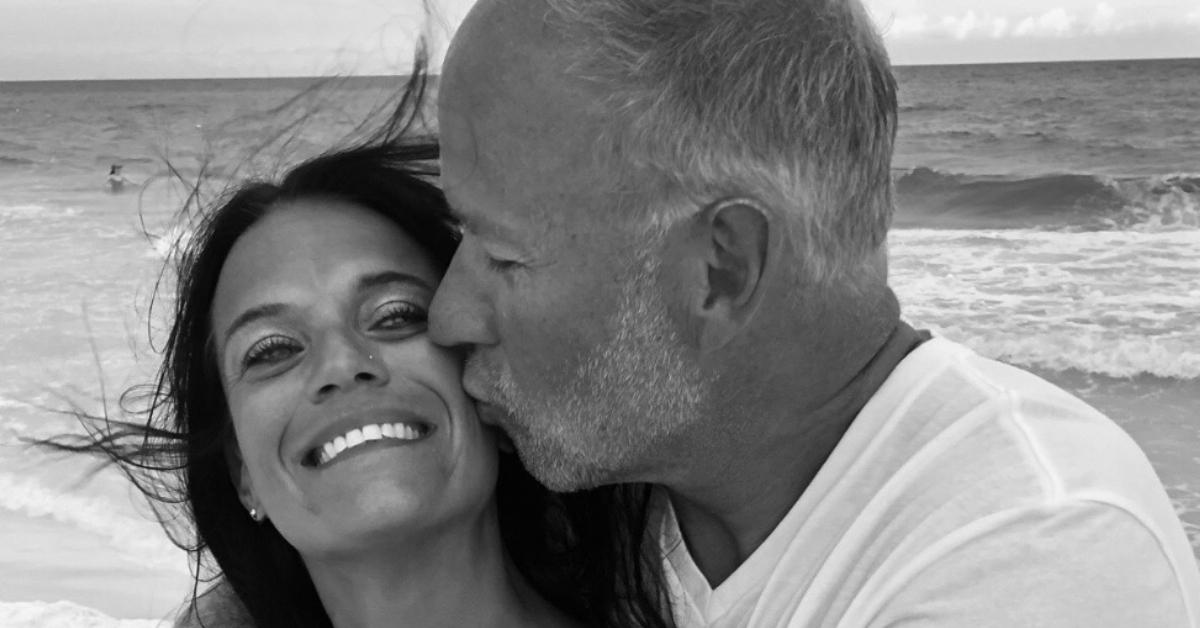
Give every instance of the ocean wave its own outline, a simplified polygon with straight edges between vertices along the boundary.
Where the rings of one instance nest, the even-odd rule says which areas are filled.
[[[895,224],[898,228],[1030,228],[1084,230],[1200,230],[1200,174],[1173,174],[1143,177],[1108,177],[1085,174],[1059,174],[1024,178],[946,173],[919,166],[896,177],[896,188],[899,198]]]
[[[0,396],[0,446],[17,443],[19,437],[28,433],[28,426],[23,422],[11,417],[11,410],[26,410],[32,406],[26,403]]]
[[[113,164],[129,165],[130,164],[156,164],[159,160],[153,158],[141,156],[127,156],[110,153],[103,153],[98,155],[94,158],[94,162],[98,165]]]
[[[14,157],[4,155],[0,155],[0,167],[20,167],[24,166],[35,165],[35,161],[26,158]]]
[[[1135,337],[1112,339],[1086,333],[1073,333],[1026,334],[1016,331],[1005,333],[986,333],[979,330],[953,326],[934,328],[937,333],[961,343],[983,356],[1022,367],[1055,371],[1076,371],[1117,378],[1128,378],[1148,376],[1165,379],[1186,380],[1200,379],[1200,354],[1187,352],[1151,337]]]
[[[55,602],[0,602],[0,626],[7,628],[164,628],[170,626],[171,622],[167,620],[141,619],[119,619],[113,618],[97,610],[67,601]]]
[[[105,538],[110,547],[118,548],[122,553],[145,567],[175,569],[181,566],[180,550],[171,543],[157,523],[144,519],[136,519],[120,513],[111,501],[96,497],[86,497],[49,489],[31,478],[0,472],[0,508],[34,517],[49,517],[59,522]]]
[[[0,139],[0,149],[9,150],[27,151],[32,150],[36,150],[36,146],[4,139]],[[0,113],[4,110],[0,109]]]
[[[18,205],[0,205],[0,219],[34,217],[45,213],[49,211],[47,207],[35,204],[22,204]]]
[[[939,112],[959,111],[965,109],[965,105],[961,103],[953,103],[942,101],[923,101],[921,102],[901,104],[899,108],[900,113]]]
[[[40,218],[49,214],[60,217],[70,217],[79,215],[80,209],[73,207],[61,207],[53,208],[38,204],[29,204],[7,205],[0,204],[0,221],[20,219]]]
[[[180,254],[186,249],[195,233],[191,226],[184,224],[174,224],[159,234],[147,234],[151,246],[144,256],[154,259],[166,260],[172,256]]]

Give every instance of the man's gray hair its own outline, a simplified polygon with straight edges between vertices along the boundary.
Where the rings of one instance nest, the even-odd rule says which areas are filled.
[[[615,121],[607,142],[628,175],[644,182],[648,173],[671,195],[712,200],[738,196],[751,197],[787,211],[806,277],[820,281],[834,279],[874,258],[885,241],[893,206],[890,166],[896,127],[896,88],[885,49],[859,0],[548,0],[550,24],[561,31],[573,55],[572,66],[580,75],[598,82],[605,95],[604,108]],[[651,216],[659,224],[673,222],[674,215]]]

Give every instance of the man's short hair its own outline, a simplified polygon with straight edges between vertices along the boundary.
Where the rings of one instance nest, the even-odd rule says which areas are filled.
[[[890,166],[896,127],[896,88],[884,46],[863,6],[854,0],[549,0],[551,24],[562,30],[576,74],[599,83],[606,112],[616,121],[604,139],[624,174],[645,188],[647,173],[653,177],[651,186],[669,194],[712,199],[746,195],[787,210],[806,276],[824,282],[873,260],[885,241],[893,206]],[[651,221],[671,222],[675,216],[650,216]]]

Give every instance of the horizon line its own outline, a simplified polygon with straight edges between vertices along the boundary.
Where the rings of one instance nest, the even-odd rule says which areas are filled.
[[[176,77],[106,78],[11,79],[0,78],[0,84],[33,83],[110,82],[156,82],[179,81],[257,81],[280,80],[337,80],[360,79],[386,79],[410,76],[402,73],[393,74],[345,74],[311,75],[246,76]],[[1085,59],[1056,59],[1012,61],[955,62],[941,63],[894,63],[891,67],[898,68],[971,66],[1033,65],[1044,64],[1072,64],[1154,61],[1171,61],[1200,60],[1200,56],[1187,56],[1183,57],[1148,57]],[[440,72],[427,72],[430,78],[440,78]]]

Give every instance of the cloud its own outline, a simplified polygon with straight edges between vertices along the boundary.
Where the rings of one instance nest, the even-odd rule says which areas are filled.
[[[896,17],[886,29],[888,36],[897,38],[914,37],[918,37],[927,33],[929,29],[929,20],[927,15],[921,14],[901,17]]]
[[[989,22],[973,10],[961,15],[946,15],[936,20],[931,20],[927,14],[910,15],[902,17],[896,17],[885,29],[887,37],[900,39],[913,38],[922,38],[932,36],[944,38],[950,38],[961,41],[969,38],[986,27]]]
[[[1200,5],[1198,5],[1196,9],[1192,11],[1185,16],[1185,22],[1192,25],[1200,26]]]
[[[1011,16],[986,13],[978,13],[974,10],[931,18],[927,13],[894,17],[886,29],[887,38],[897,40],[928,39],[949,39],[957,41],[976,39],[1000,39],[1010,37],[1061,37],[1077,33],[1082,20],[1076,15],[1059,7],[1039,15]],[[1114,28],[1115,10],[1105,3],[1100,3],[1088,24],[1088,28],[1099,31]]]
[[[955,39],[960,41],[965,39],[973,33],[979,24],[979,20],[974,11],[969,11],[959,19],[949,15],[943,19],[943,25],[947,32]]]
[[[1102,0],[1094,4],[1080,2],[1039,10],[1032,7],[1001,9],[972,9],[961,12],[892,13],[884,22],[886,37],[892,41],[988,41],[1019,39],[1063,39],[1081,37],[1131,36],[1139,33],[1166,32],[1183,28],[1191,31],[1200,26],[1200,5],[1190,4],[1174,7],[1173,12],[1165,7],[1140,9],[1129,4],[1129,0]]]
[[[1101,2],[1096,8],[1086,29],[1090,33],[1103,35],[1120,29],[1120,23],[1114,19],[1117,13],[1116,9],[1106,2]]]
[[[1015,37],[1063,37],[1070,34],[1074,25],[1077,21],[1077,17],[1069,13],[1064,9],[1060,7],[1051,10],[1037,17],[1029,16],[1022,20],[1013,32]]]
[[[992,20],[992,26],[990,34],[993,39],[999,39],[1004,37],[1008,34],[1009,28],[1009,20],[1005,17],[999,17]]]

